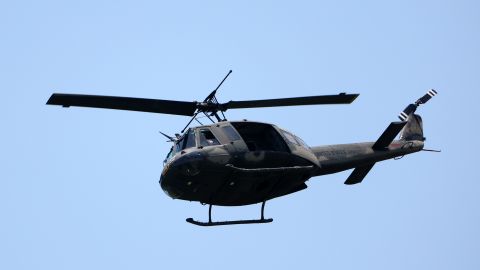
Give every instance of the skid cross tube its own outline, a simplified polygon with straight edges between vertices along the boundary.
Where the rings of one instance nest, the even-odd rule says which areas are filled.
[[[264,220],[264,209],[266,201],[264,201],[262,202],[261,211],[261,220]]]
[[[212,223],[211,213],[212,207],[211,203],[209,206],[209,223]]]

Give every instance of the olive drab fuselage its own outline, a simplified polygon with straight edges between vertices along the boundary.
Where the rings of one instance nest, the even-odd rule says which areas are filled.
[[[386,149],[376,150],[372,148],[373,142],[312,147],[308,146],[297,136],[274,125],[265,123],[246,121],[225,121],[206,126],[201,126],[189,129],[174,145],[166,160],[160,179],[160,184],[163,190],[172,198],[190,201],[198,201],[205,204],[232,206],[244,205],[257,203],[305,189],[307,180],[313,176],[333,173],[357,167],[375,162],[416,152],[423,148],[423,141],[394,141]],[[247,134],[242,135],[235,127],[243,124],[247,130],[257,127],[268,127],[271,132],[285,146],[267,147],[251,147],[256,142],[243,139]],[[206,129],[214,136],[213,140],[206,139],[204,135]],[[250,136],[249,140],[255,140],[255,136]],[[191,135],[189,144],[185,142]]]
[[[276,197],[288,194],[306,188],[304,182],[312,176],[312,170],[298,170],[254,171],[259,168],[278,168],[300,166],[300,168],[308,168],[319,167],[318,159],[305,143],[292,134],[273,125],[255,122],[244,122],[258,126],[269,125],[286,147],[279,149],[253,149],[246,144],[253,143],[244,140],[233,126],[231,122],[226,121],[207,126],[202,126],[191,129],[184,134],[195,134],[195,144],[188,147],[177,147],[184,137],[175,143],[172,149],[177,152],[167,157],[160,180],[161,187],[172,198],[194,201],[208,204],[233,206],[257,203]],[[202,137],[201,130],[209,129],[215,137],[215,144],[209,145]],[[234,168],[251,169],[253,171],[240,171]]]

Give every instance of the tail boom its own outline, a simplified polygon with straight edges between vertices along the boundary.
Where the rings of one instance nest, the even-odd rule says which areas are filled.
[[[432,89],[415,102],[407,106],[399,115],[401,122],[392,122],[377,140],[376,142],[370,143],[363,143],[336,145],[317,147],[311,148],[321,165],[318,171],[317,175],[322,175],[334,173],[354,168],[354,170],[345,182],[345,184],[350,185],[360,183],[377,162],[414,153],[423,150],[425,138],[423,135],[423,127],[422,118],[418,115],[415,112],[419,106],[426,103],[438,93]],[[400,133],[400,140],[393,140]]]
[[[416,141],[395,140],[387,147],[383,149],[373,149],[374,142],[359,143],[312,147],[312,151],[318,159],[322,167],[316,173],[317,176],[335,173],[359,167],[360,166],[367,166],[377,162],[386,160],[411,154],[422,150],[424,146],[423,141],[414,140]]]

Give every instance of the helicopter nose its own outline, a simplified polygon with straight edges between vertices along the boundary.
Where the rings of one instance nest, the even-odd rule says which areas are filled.
[[[185,188],[189,187],[188,183],[192,177],[196,176],[200,174],[200,161],[203,160],[203,156],[199,153],[190,153],[185,155],[166,164],[163,170],[159,181],[161,188],[165,191],[167,195],[175,199],[182,198],[185,193]]]
[[[169,174],[170,169],[171,170],[170,166],[165,166],[160,177],[159,184],[163,191],[170,197],[174,199],[182,197],[181,196],[181,191],[175,188],[173,184],[172,178]]]

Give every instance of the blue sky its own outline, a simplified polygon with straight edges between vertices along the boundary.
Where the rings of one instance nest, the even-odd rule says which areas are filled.
[[[223,269],[267,268],[274,269],[480,269],[480,182],[477,167],[479,146],[477,125],[479,89],[480,8],[477,1],[236,1],[178,1],[174,3],[163,1],[5,1],[0,4],[0,88],[2,92],[1,170],[0,207],[0,269]],[[188,217],[205,219],[208,208],[197,203],[172,200],[163,193],[158,184],[163,159],[170,146],[158,132],[175,133],[182,129],[188,118],[144,113],[44,106],[52,92],[95,94],[183,100],[201,100],[214,88],[229,69],[234,71],[217,95],[221,101],[329,94],[345,92],[362,94],[352,105],[238,110],[227,113],[230,119],[250,119],[274,123],[295,133],[311,145],[374,141],[404,107],[424,94],[427,89],[435,88],[440,94],[419,111],[424,119],[427,148],[442,149],[442,154],[420,153],[399,160],[377,164],[362,184],[353,186],[342,185],[349,172],[310,179],[307,190],[268,202],[265,216],[274,218],[273,224],[208,228],[194,227],[183,220]],[[214,219],[257,217],[259,205],[238,208],[214,207]]]

